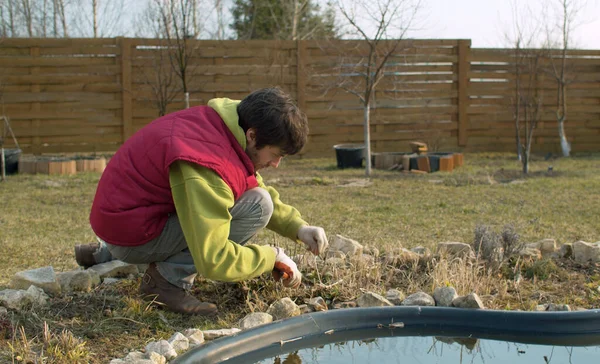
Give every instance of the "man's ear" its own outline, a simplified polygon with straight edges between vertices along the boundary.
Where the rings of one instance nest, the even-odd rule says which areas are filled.
[[[256,143],[256,132],[255,128],[249,128],[246,132],[246,137],[247,145],[251,146],[253,147]]]

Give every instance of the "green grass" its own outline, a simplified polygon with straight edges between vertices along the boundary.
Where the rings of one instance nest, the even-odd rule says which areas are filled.
[[[539,157],[533,157],[529,176],[522,176],[520,165],[511,154],[466,154],[464,166],[452,172],[420,175],[374,170],[367,187],[343,187],[351,182],[364,180],[364,170],[337,170],[334,159],[286,159],[278,169],[263,171],[264,180],[278,189],[284,201],[298,208],[308,222],[325,227],[329,237],[340,234],[385,252],[401,246],[409,248],[421,245],[432,248],[441,241],[472,242],[476,225],[484,224],[498,231],[510,223],[524,242],[532,242],[552,237],[560,244],[581,240],[592,242],[600,241],[600,153],[546,161]],[[44,345],[56,352],[47,362],[103,362],[112,357],[122,357],[124,349],[139,350],[148,341],[170,336],[174,331],[194,326],[202,328],[230,326],[250,310],[265,310],[276,297],[290,296],[303,304],[303,298],[317,295],[336,300],[354,299],[360,284],[382,293],[389,287],[399,287],[407,293],[420,289],[430,293],[434,285],[452,284],[463,294],[473,290],[486,296],[487,307],[503,309],[531,309],[538,302],[570,303],[589,307],[597,301],[598,267],[587,267],[575,277],[562,271],[574,267],[535,265],[523,267],[526,280],[517,287],[476,267],[466,269],[447,263],[436,265],[383,267],[374,271],[339,271],[326,275],[305,274],[309,287],[298,291],[276,289],[268,276],[240,284],[222,284],[200,280],[195,290],[200,295],[216,302],[222,311],[218,319],[187,318],[148,306],[135,295],[139,281],[125,281],[113,288],[97,288],[94,292],[54,297],[48,307],[22,313],[10,313],[10,322],[1,322],[0,339],[0,358],[28,357],[25,343],[31,340],[38,353]],[[88,221],[90,208],[100,174],[90,173],[71,176],[16,175],[7,177],[0,187],[0,289],[7,288],[11,277],[18,271],[52,265],[57,272],[77,269],[73,254],[74,244],[93,241],[94,237]],[[255,243],[283,245],[292,254],[303,250],[271,232],[262,232],[254,239]],[[340,278],[345,282],[328,289],[319,288],[318,281],[329,285]],[[22,339],[21,325],[27,338]]]

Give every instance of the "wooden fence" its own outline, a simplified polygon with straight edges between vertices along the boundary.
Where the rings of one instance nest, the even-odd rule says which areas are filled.
[[[184,108],[181,83],[173,71],[164,50],[169,47],[163,40],[117,38],[113,39],[5,39],[0,42],[0,91],[2,98],[1,114],[8,116],[21,147],[27,154],[113,152],[124,140],[158,116],[158,101],[169,101],[167,112]],[[505,49],[471,49],[469,40],[405,40],[394,52],[386,69],[386,76],[377,87],[371,113],[371,138],[374,152],[407,151],[410,140],[426,141],[433,149],[452,151],[515,151],[515,135],[512,107],[514,92],[513,51]],[[192,105],[200,105],[215,97],[242,98],[256,88],[278,85],[292,94],[309,117],[311,131],[309,143],[302,154],[313,156],[333,156],[332,145],[343,143],[363,143],[363,107],[358,97],[337,87],[340,75],[360,86],[359,74],[347,71],[362,59],[366,43],[357,41],[189,41],[188,89]],[[569,72],[573,76],[568,91],[568,115],[566,133],[574,151],[600,151],[600,51],[569,51]],[[559,148],[555,107],[556,83],[548,75],[543,83],[545,110],[535,136],[533,152],[557,152]]]

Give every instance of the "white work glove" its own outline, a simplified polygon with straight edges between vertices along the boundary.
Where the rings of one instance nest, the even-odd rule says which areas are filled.
[[[320,227],[314,226],[302,226],[298,231],[297,236],[299,240],[301,240],[314,255],[318,255],[325,252],[328,247],[328,241],[324,229]]]
[[[283,249],[277,247],[273,247],[276,253],[276,260],[272,274],[275,280],[277,281],[281,279],[284,286],[290,288],[295,288],[299,287],[302,279],[302,275],[298,269],[296,263],[284,253]]]

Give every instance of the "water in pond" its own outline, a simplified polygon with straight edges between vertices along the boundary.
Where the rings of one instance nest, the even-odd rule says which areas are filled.
[[[393,337],[359,341],[352,341],[334,344],[329,344],[319,348],[309,348],[258,362],[262,364],[327,364],[334,363],[345,364],[354,363],[358,364],[368,363],[385,364],[389,363],[448,364],[470,364],[474,363],[493,364],[507,363],[514,364],[563,364],[600,363],[600,346],[580,347],[570,347],[524,344],[490,340],[437,338],[429,337]]]

